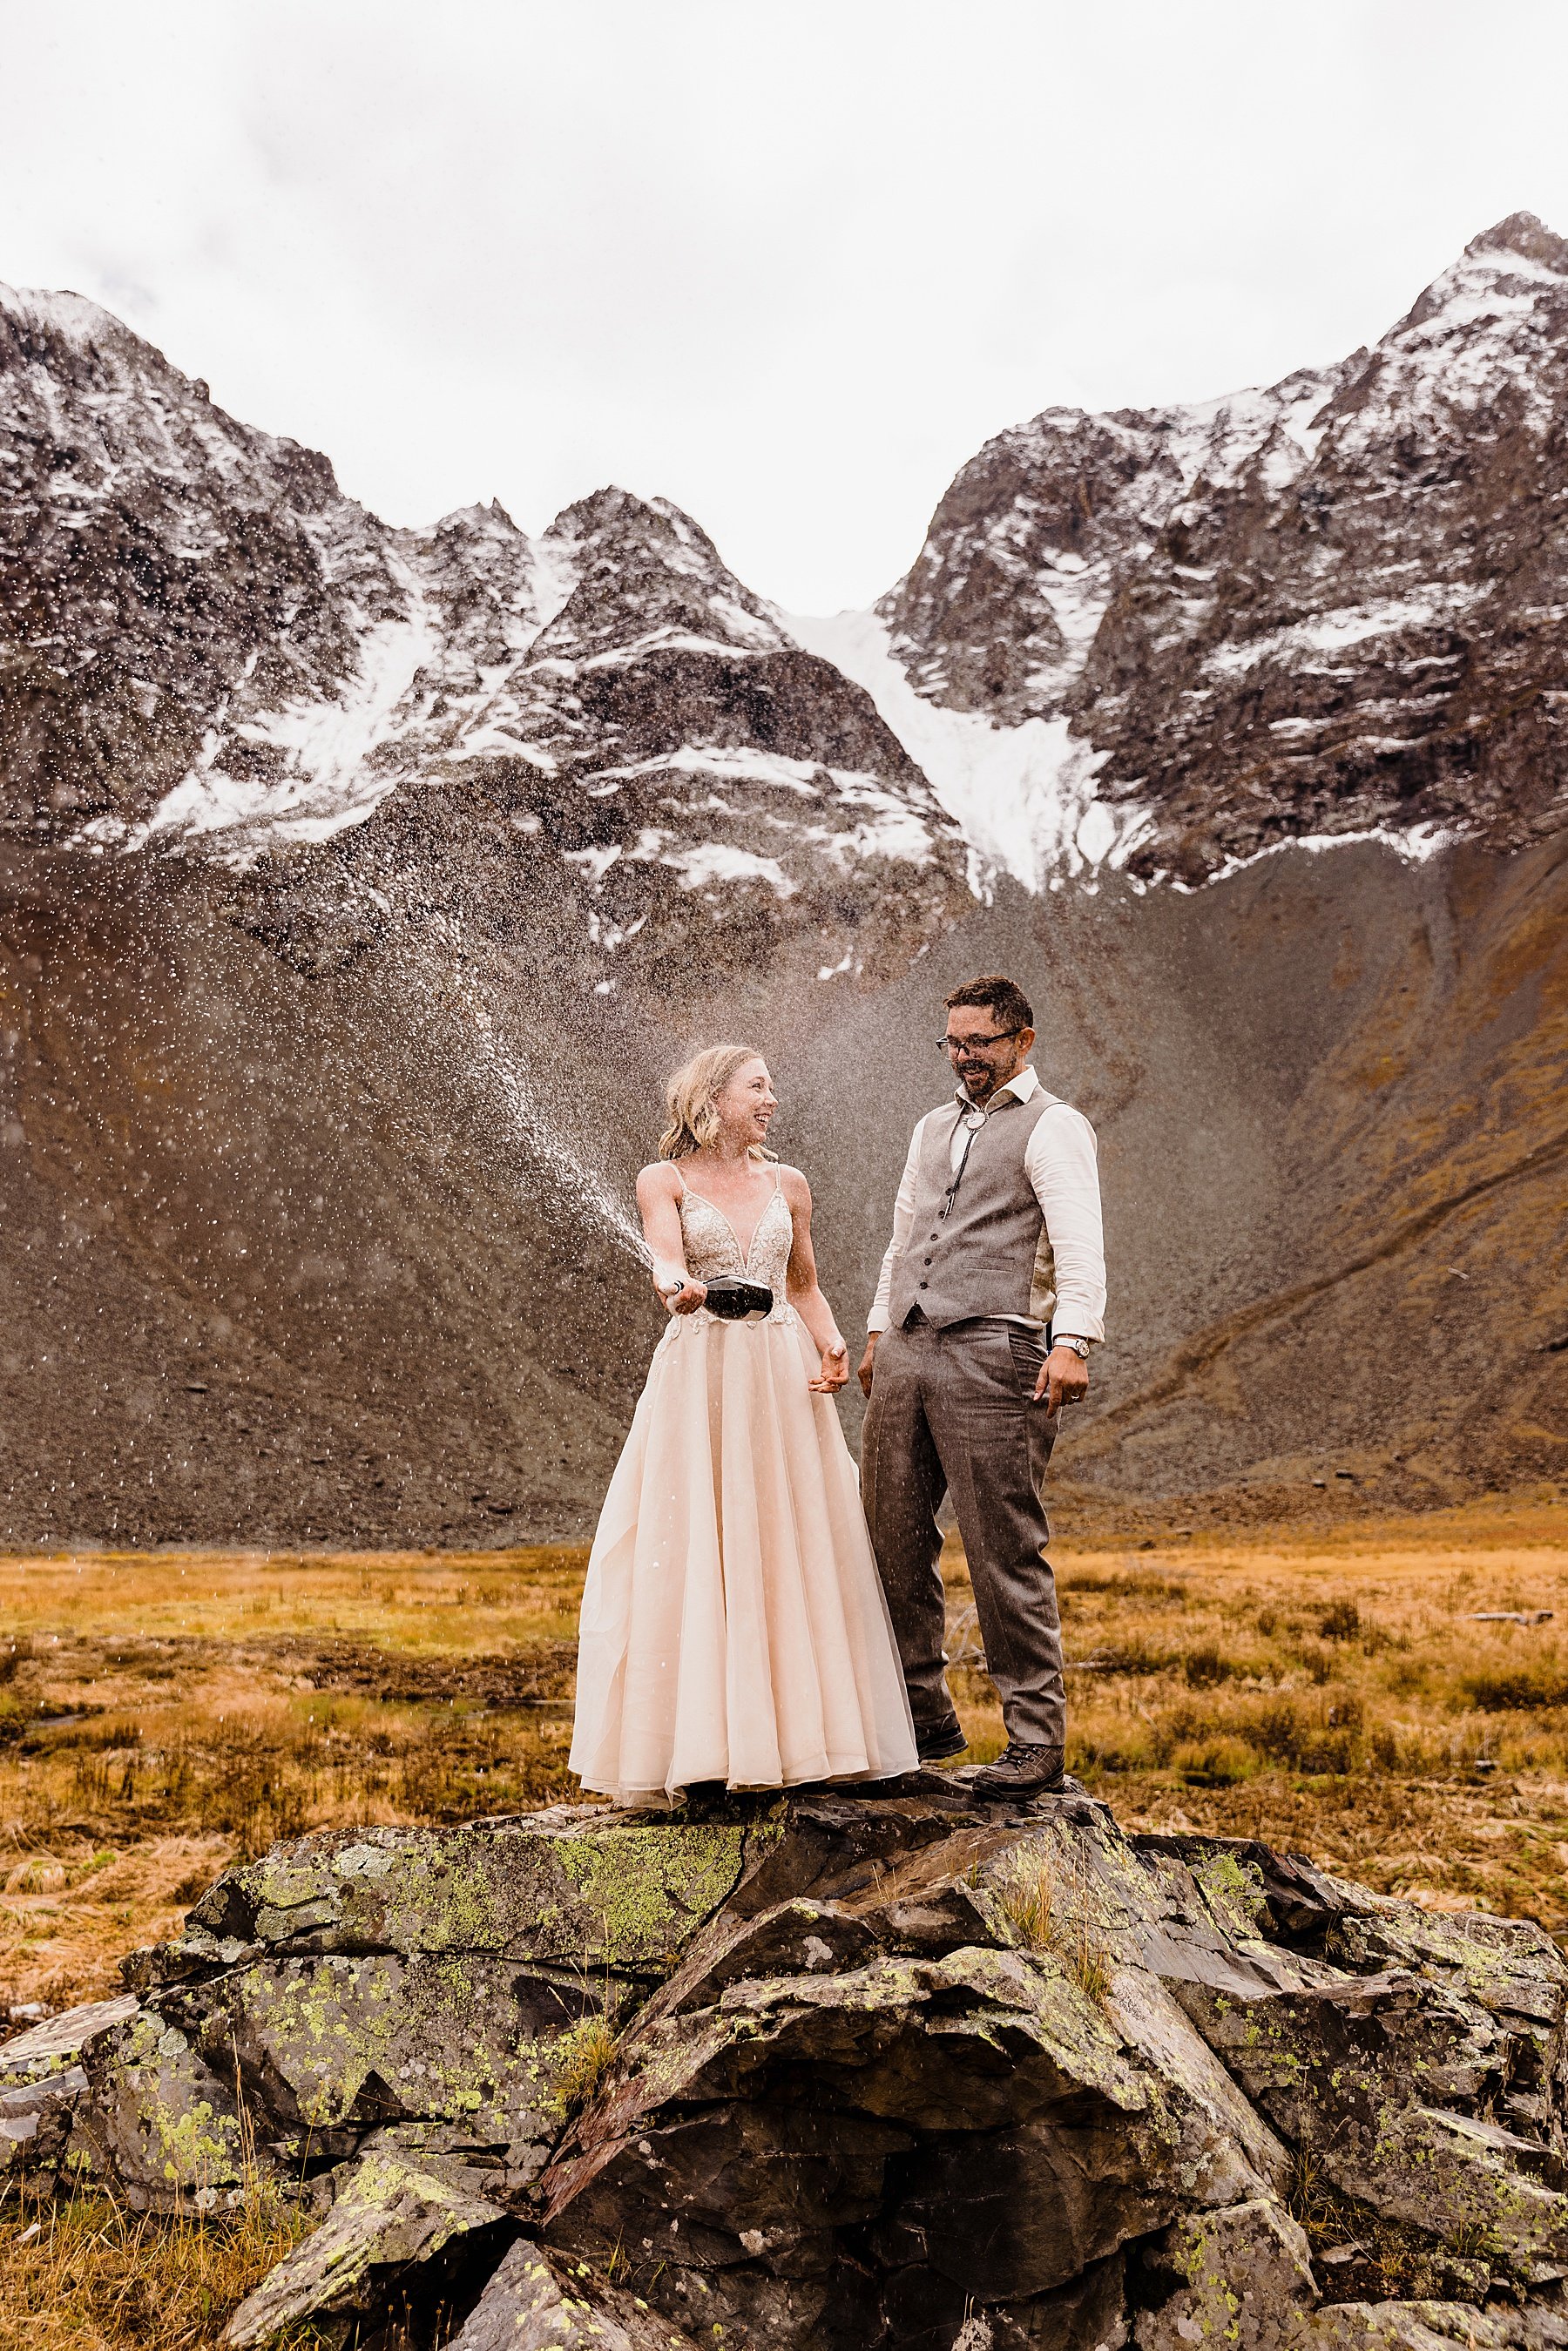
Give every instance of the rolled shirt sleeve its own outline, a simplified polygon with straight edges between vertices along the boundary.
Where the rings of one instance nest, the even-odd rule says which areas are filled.
[[[1040,1205],[1054,1258],[1056,1302],[1051,1320],[1054,1333],[1103,1341],[1106,1285],[1096,1137],[1089,1120],[1069,1104],[1054,1103],[1036,1123],[1026,1149],[1025,1168]]]
[[[884,1332],[891,1322],[891,1289],[896,1262],[907,1242],[913,1214],[920,1155],[925,1121],[924,1117],[915,1125],[895,1199],[892,1236],[880,1270],[873,1303],[867,1321],[868,1334]]]

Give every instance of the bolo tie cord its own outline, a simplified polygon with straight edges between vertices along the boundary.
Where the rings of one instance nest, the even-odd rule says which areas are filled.
[[[975,1138],[986,1123],[989,1113],[985,1112],[972,1112],[965,1115],[967,1136],[959,1162],[946,1193],[939,1214],[939,1221],[946,1218],[953,1207]]]

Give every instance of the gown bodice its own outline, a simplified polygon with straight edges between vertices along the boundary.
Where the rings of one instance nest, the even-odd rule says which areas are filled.
[[[786,1276],[793,1238],[793,1219],[778,1183],[758,1220],[746,1258],[742,1256],[739,1241],[727,1216],[703,1195],[684,1185],[678,1204],[688,1269],[694,1279],[706,1282],[722,1277],[745,1279],[765,1285],[774,1292],[776,1315],[789,1313],[786,1300]]]

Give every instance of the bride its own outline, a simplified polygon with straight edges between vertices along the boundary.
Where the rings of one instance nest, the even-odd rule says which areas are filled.
[[[668,1083],[669,1126],[636,1188],[656,1287],[670,1313],[602,1510],[583,1592],[571,1768],[586,1787],[632,1802],[706,1782],[748,1789],[896,1774],[917,1768],[911,1712],[833,1395],[848,1380],[847,1350],[818,1284],[810,1238],[811,1194],[803,1175],[778,1164],[765,1144],[777,1100],[764,1059],[744,1046],[716,1045],[697,1054]],[[773,1292],[766,1318],[720,1321],[707,1304],[708,1286],[739,1280]]]

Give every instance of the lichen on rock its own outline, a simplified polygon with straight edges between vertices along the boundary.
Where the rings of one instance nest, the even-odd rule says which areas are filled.
[[[588,2343],[610,2351],[1188,2351],[1208,2343],[1242,2351],[1568,2351],[1567,1964],[1541,1931],[1519,1921],[1432,1917],[1243,1841],[1121,1835],[1102,1806],[1049,1797],[1017,1810],[977,1803],[956,1777],[882,1788],[724,1800],[667,1816],[580,1807],[445,1830],[378,1828],[300,1838],[217,1881],[175,1942],[128,1962],[129,1998],[41,2027],[0,2052],[0,2161],[44,2184],[86,2168],[142,2202],[202,2203],[257,2164],[330,2210],[231,2322],[230,2342],[261,2346],[299,2323],[377,2327],[394,2306],[412,2344],[439,2300],[464,2351]]]

